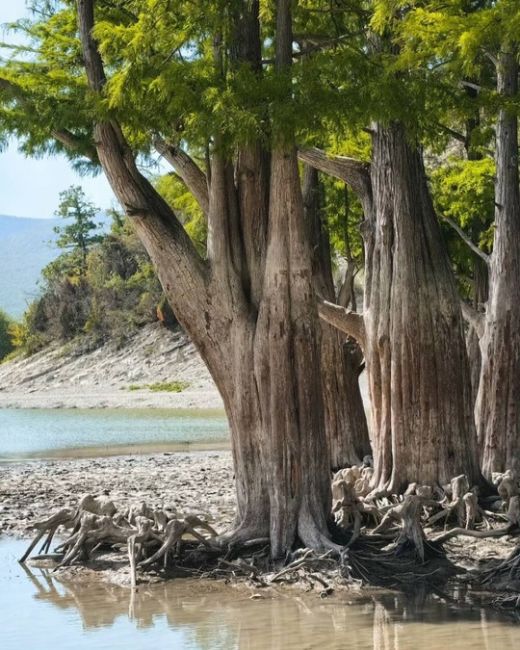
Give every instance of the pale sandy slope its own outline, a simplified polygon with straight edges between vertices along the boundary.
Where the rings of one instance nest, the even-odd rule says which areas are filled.
[[[110,343],[92,352],[80,355],[70,352],[71,345],[43,351],[25,359],[19,359],[0,365],[0,408],[55,408],[64,407],[87,408],[102,407],[113,408],[178,408],[223,409],[222,401],[210,376],[193,345],[183,333],[169,331],[159,325],[149,325],[136,334],[127,345],[120,349]],[[173,381],[183,381],[190,384],[182,393],[154,392],[147,390],[128,391],[128,386]]]

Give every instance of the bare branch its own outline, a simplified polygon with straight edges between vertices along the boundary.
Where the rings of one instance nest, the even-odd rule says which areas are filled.
[[[180,147],[167,143],[162,137],[158,136],[154,138],[154,145],[156,149],[172,166],[197,201],[203,212],[207,217],[209,209],[209,198],[208,185],[206,176],[193,159],[183,150]]]
[[[484,48],[483,51],[486,57],[492,62],[495,67],[498,67],[499,63],[498,57],[494,54],[488,50]]]
[[[318,310],[320,318],[356,340],[362,349],[364,349],[366,340],[366,333],[363,315],[355,312],[350,311],[340,306],[327,301],[321,301],[318,306]]]
[[[439,127],[449,135],[453,138],[462,143],[465,144],[467,143],[467,136],[455,130],[448,126],[441,123],[439,123]]]
[[[480,85],[470,81],[466,80],[461,80],[460,82],[461,86],[465,87],[470,88],[478,92],[483,89]]]
[[[474,329],[479,339],[483,336],[484,332],[484,314],[478,311],[462,300],[461,305],[462,314],[467,323],[471,325]]]
[[[352,260],[348,260],[343,281],[338,292],[337,301],[339,306],[346,308],[351,304],[353,296],[353,281],[357,272],[357,268]]]
[[[474,253],[485,261],[488,266],[490,262],[490,257],[475,244],[466,234],[455,221],[448,217],[444,217],[445,221],[455,230],[460,237]]]
[[[79,137],[67,129],[53,129],[51,132],[51,136],[65,147],[71,151],[76,151],[90,160],[93,164],[99,164],[99,160],[97,154],[94,144],[87,144]]]
[[[329,155],[317,148],[306,148],[304,149],[299,149],[298,154],[299,159],[320,171],[339,179],[348,184],[358,195],[362,200],[371,198],[370,164],[346,157]]]

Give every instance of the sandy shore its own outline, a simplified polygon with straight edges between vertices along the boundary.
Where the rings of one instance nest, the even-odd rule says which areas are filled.
[[[223,409],[223,403],[210,375],[192,343],[181,331],[172,332],[157,324],[145,327],[134,335],[122,348],[112,342],[92,351],[80,350],[77,343],[51,347],[27,358],[20,358],[0,365],[0,408],[110,408]],[[153,392],[147,386],[166,382],[181,382],[186,386],[182,392]]]
[[[227,451],[200,451],[187,453],[168,453],[148,455],[84,459],[17,462],[0,465],[0,534],[31,535],[29,527],[34,521],[46,517],[63,507],[75,505],[85,493],[98,494],[107,489],[113,501],[122,507],[144,501],[151,506],[161,507],[169,506],[178,511],[180,515],[191,513],[202,514],[219,531],[228,528],[233,521],[235,509],[235,498],[231,454]]]

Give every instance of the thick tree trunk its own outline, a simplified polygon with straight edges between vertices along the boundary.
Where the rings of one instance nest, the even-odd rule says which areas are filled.
[[[520,470],[520,198],[518,164],[518,118],[506,108],[502,108],[499,113],[496,137],[496,157],[497,167],[495,193],[495,231],[494,246],[491,260],[489,297],[484,324],[484,333],[481,340],[482,364],[476,408],[477,429],[483,453],[482,463],[484,474],[489,478],[492,472],[508,469]],[[504,47],[500,54],[497,69],[497,84],[499,94],[506,99],[518,93],[518,65],[516,61],[516,53]]]
[[[421,157],[417,149],[409,144],[402,125],[394,124],[388,127],[374,125],[372,161],[370,166],[355,160],[336,156],[330,157],[316,149],[300,151],[300,158],[320,170],[342,179],[358,193],[365,213],[365,221],[362,227],[365,244],[365,303],[363,316],[326,302],[320,306],[320,317],[356,339],[365,353],[372,412],[371,439],[375,462],[375,487],[400,493],[409,483],[446,484],[454,475],[466,473],[471,484],[483,482],[478,465],[469,371],[459,299],[428,189]]]
[[[288,146],[274,150],[272,158],[270,215],[264,287],[255,337],[255,373],[261,404],[264,437],[262,446],[270,501],[270,532],[272,552],[275,557],[283,556],[298,536],[308,546],[321,547],[327,535],[327,518],[330,508],[329,459],[324,426],[321,386],[317,312],[313,288],[313,278],[310,249],[304,222],[303,205],[295,150]]]
[[[323,399],[325,412],[325,425],[330,454],[330,466],[333,471],[354,464],[359,464],[365,455],[371,453],[367,422],[359,382],[360,370],[362,366],[363,356],[357,343],[351,339],[347,341],[345,335],[330,325],[321,320],[321,367]],[[322,223],[321,213],[320,188],[317,170],[307,165],[304,167],[303,186],[305,217],[313,255],[313,274],[315,290],[322,297],[332,302],[336,300],[332,271],[330,244],[328,235]]]
[[[373,442],[375,461],[375,481],[379,487],[399,492],[409,483],[444,484],[457,474],[467,473],[471,484],[480,480],[477,458],[469,371],[459,299],[429,195],[420,153],[407,142],[403,128],[398,124],[386,128],[376,125],[373,138],[372,186],[374,199],[373,210],[365,227],[367,261],[365,311],[366,341],[365,353],[373,415]]]
[[[311,257],[295,148],[290,140],[275,145],[269,170],[266,153],[254,145],[240,151],[235,168],[224,158],[217,139],[211,163],[211,183],[207,200],[208,238],[207,261],[200,258],[172,210],[137,169],[135,159],[117,121],[103,121],[95,126],[95,139],[100,162],[115,193],[135,225],[136,231],[151,257],[163,287],[180,323],[192,338],[222,394],[230,424],[237,485],[237,522],[230,539],[239,541],[269,535],[273,557],[285,556],[297,539],[314,548],[331,547],[326,526],[331,507],[329,457],[324,422],[320,366],[319,331]],[[106,81],[102,61],[92,34],[94,19],[93,0],[77,0],[84,61],[91,90],[102,93]],[[277,0],[276,66],[282,72],[290,65],[292,44],[290,0]],[[258,1],[237,6],[239,22],[249,26],[247,34],[258,33],[251,21],[258,21]],[[188,186],[196,181],[200,199],[206,201],[199,176],[183,157],[184,180]],[[259,57],[260,48],[243,41],[243,50]]]

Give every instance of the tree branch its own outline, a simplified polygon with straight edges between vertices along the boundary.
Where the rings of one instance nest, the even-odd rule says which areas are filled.
[[[82,139],[67,129],[53,129],[51,132],[52,137],[59,142],[65,147],[71,151],[75,151],[86,157],[88,159],[94,164],[99,165],[99,159],[94,144],[88,144],[82,141]]]
[[[444,124],[440,123],[439,122],[439,127],[449,135],[453,138],[460,142],[464,144],[466,144],[467,140],[467,136],[459,132]]]
[[[476,310],[463,300],[461,300],[461,308],[463,317],[469,325],[473,327],[479,339],[483,336],[484,332],[484,314]]]
[[[347,308],[351,304],[353,297],[353,281],[357,272],[356,266],[352,260],[348,260],[343,281],[339,289],[337,297],[337,302],[340,307]]]
[[[128,215],[132,217],[139,236],[158,270],[159,277],[167,295],[182,324],[194,339],[206,336],[207,296],[206,283],[207,267],[171,208],[150,183],[138,170],[134,156],[117,121],[104,119],[94,125],[94,137],[100,162],[114,192]],[[78,23],[85,69],[90,89],[101,94],[106,82],[106,78],[102,60],[92,33],[94,25],[94,0],[77,0]]]
[[[320,171],[343,181],[349,185],[358,195],[362,199],[369,197],[371,200],[371,195],[370,164],[361,162],[352,158],[328,155],[318,148],[306,148],[304,149],[299,149],[298,154],[299,159]]]
[[[466,80],[460,80],[460,85],[464,87],[470,88],[478,92],[483,89],[480,85],[470,81]]]
[[[56,128],[51,130],[50,136],[71,151],[75,151],[88,159],[95,164],[99,164],[96,148],[93,143],[88,143],[68,129],[64,128]],[[31,107],[31,103],[30,99],[21,87],[7,79],[0,78],[0,89],[10,94],[19,103],[27,107]]]
[[[348,335],[355,339],[363,350],[366,342],[366,333],[363,315],[349,310],[324,300],[318,304],[318,312],[321,319]]]
[[[444,216],[445,221],[449,224],[466,244],[474,253],[485,261],[488,266],[490,262],[490,257],[483,251],[471,240],[457,223],[450,218]]]
[[[209,209],[209,198],[208,185],[206,176],[192,158],[183,150],[179,147],[168,143],[160,136],[154,137],[154,147],[172,166],[197,201],[203,212],[207,217]]]

